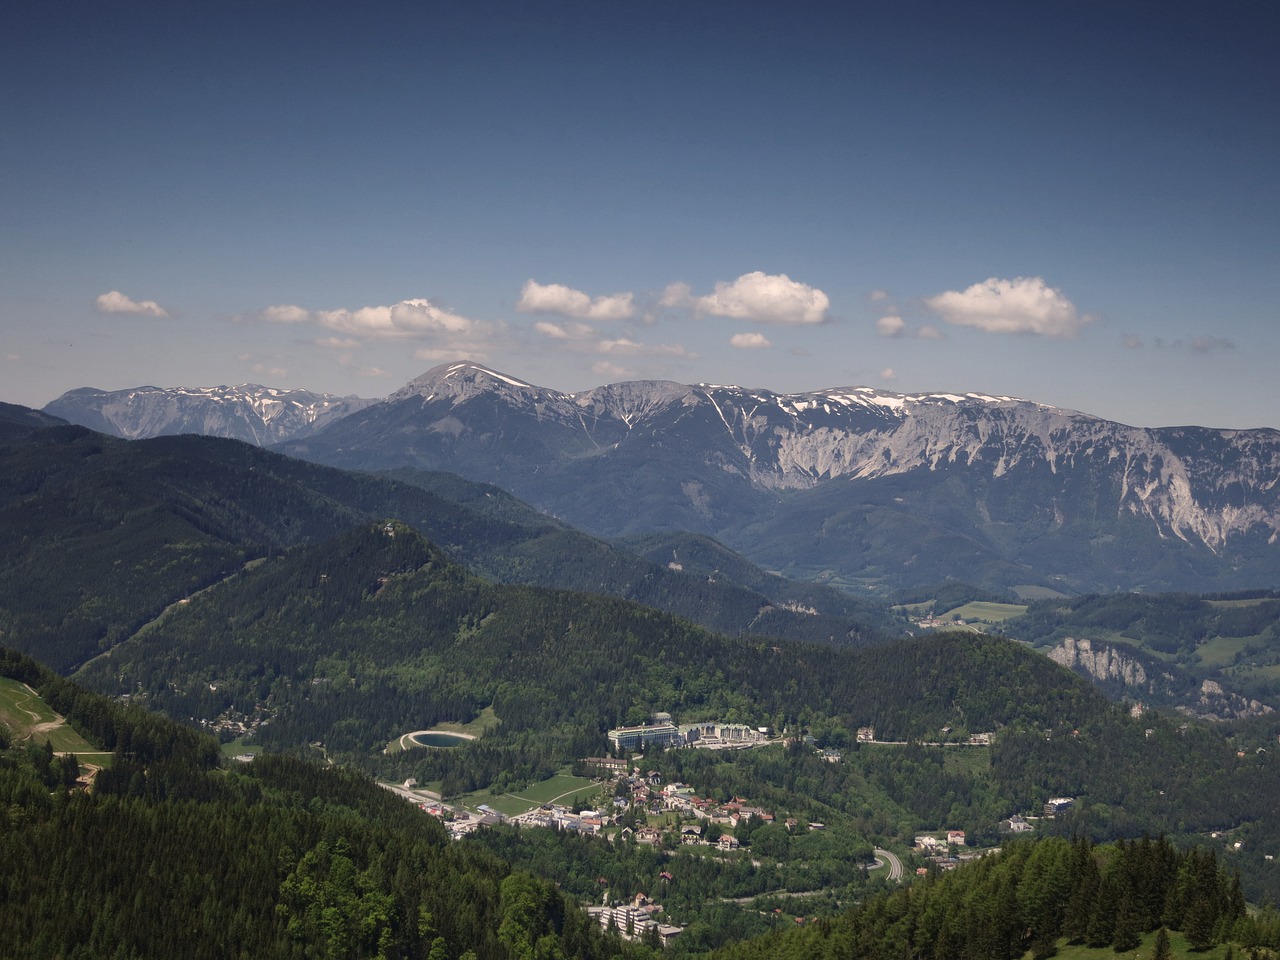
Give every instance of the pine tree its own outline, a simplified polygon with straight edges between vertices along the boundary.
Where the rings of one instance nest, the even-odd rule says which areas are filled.
[[[1163,925],[1159,930],[1156,937],[1152,956],[1152,960],[1171,960],[1171,949],[1167,930]]]

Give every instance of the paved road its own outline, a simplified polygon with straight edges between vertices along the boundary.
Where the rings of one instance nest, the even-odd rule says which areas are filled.
[[[889,872],[888,879],[891,881],[898,881],[902,879],[903,875],[903,866],[899,857],[887,850],[875,847],[874,851],[876,858],[877,865],[881,865],[887,863],[889,867]]]

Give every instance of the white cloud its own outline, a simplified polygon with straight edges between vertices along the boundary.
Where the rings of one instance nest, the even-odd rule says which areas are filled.
[[[934,325],[925,325],[915,329],[909,328],[904,319],[897,315],[886,315],[876,320],[876,328],[879,335],[888,338],[913,338],[927,340],[938,340],[945,339],[945,334]]]
[[[311,319],[310,312],[301,307],[294,305],[274,305],[266,308],[258,314],[259,319],[275,323],[299,323],[306,322]]]
[[[326,337],[315,341],[317,345],[331,349],[348,350],[356,349],[362,346],[361,341],[353,338],[331,337]]]
[[[588,324],[573,321],[562,323],[547,321],[538,321],[533,325],[536,331],[551,339],[558,340],[583,340],[594,336],[596,332],[595,328]]]
[[[414,352],[415,359],[427,361],[441,362],[454,361],[462,357],[477,360],[488,359],[488,349],[485,345],[474,342],[458,342],[443,348],[420,348]]]
[[[516,310],[520,312],[560,315],[569,318],[608,321],[629,319],[635,315],[634,295],[630,292],[592,298],[584,292],[559,284],[542,285],[530,278],[523,286]]]
[[[791,324],[815,324],[826,322],[829,299],[821,290],[793,280],[784,274],[769,275],[756,271],[741,276],[732,282],[719,281],[710,295],[693,298],[692,307],[698,313],[764,323]],[[689,301],[688,287],[682,284],[673,284],[667,288],[661,301],[663,306],[683,306]]]
[[[345,308],[309,311],[296,305],[277,305],[266,308],[255,315],[256,319],[272,323],[298,324],[311,323],[350,337],[362,337],[376,339],[413,339],[475,335],[487,332],[487,325],[440,308],[420,297],[384,306],[367,306],[353,310]],[[331,342],[324,345],[339,345],[339,338],[330,338]]]
[[[878,334],[883,337],[898,337],[903,335],[906,327],[905,321],[900,316],[894,315],[890,315],[879,318],[876,322],[876,326]]]
[[[895,369],[886,367],[880,373],[880,379],[891,381],[895,379],[897,375]]]
[[[1138,336],[1131,334],[1126,334],[1122,336],[1121,343],[1124,348],[1132,350],[1137,350],[1143,348],[1143,341]]]
[[[360,368],[354,371],[356,376],[367,378],[382,378],[390,376],[390,372],[378,367],[377,366]]]
[[[771,343],[765,336],[757,332],[751,332],[749,333],[741,333],[733,335],[729,341],[730,346],[741,349],[760,349],[773,347]]]
[[[889,295],[887,291],[879,289],[870,292],[869,299],[874,302],[884,301],[889,299]]]
[[[925,305],[947,323],[973,327],[990,333],[1026,333],[1058,338],[1073,338],[1083,325],[1094,320],[1092,316],[1079,314],[1073,304],[1058,290],[1050,287],[1040,277],[1020,278],[1011,280],[992,278],[961,291],[948,291],[924,300]]]
[[[689,284],[677,282],[667,285],[659,301],[659,306],[669,308],[692,308],[695,302]]]
[[[168,318],[170,314],[153,300],[135,301],[115,290],[97,296],[95,303],[96,308],[100,312],[108,314],[130,314],[160,318]]]
[[[683,346],[676,344],[644,344],[625,338],[609,340],[601,340],[595,347],[597,353],[608,355],[627,356],[670,357],[684,357],[689,355]]]
[[[276,378],[282,378],[287,376],[287,370],[278,366],[273,366],[262,363],[254,363],[251,368],[253,373],[260,375],[267,375]]]
[[[612,378],[620,378],[634,376],[634,371],[620,366],[611,362],[610,361],[597,361],[592,364],[592,370],[596,375]]]

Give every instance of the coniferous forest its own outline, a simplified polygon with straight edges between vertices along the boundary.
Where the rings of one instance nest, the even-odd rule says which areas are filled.
[[[1280,897],[1273,858],[1280,853],[1280,767],[1273,714],[1218,726],[1117,704],[1023,644],[966,631],[893,637],[894,616],[840,603],[767,637],[728,627],[758,603],[760,625],[775,615],[756,590],[712,581],[734,564],[708,544],[692,544],[718,566],[700,581],[662,576],[596,540],[590,548],[562,525],[530,517],[519,504],[444,477],[377,478],[304,465],[232,442],[182,437],[135,445],[64,427],[6,435],[0,479],[0,622],[3,676],[22,682],[109,759],[83,790],[87,767],[39,738],[0,730],[1,955],[17,957],[585,957],[647,954],[604,932],[578,908],[608,890],[624,897],[663,884],[669,909],[691,916],[678,955],[725,949],[727,956],[1046,957],[1065,942],[1120,949],[1163,928],[1195,947],[1228,940],[1250,948],[1280,947],[1272,915],[1241,912]],[[797,834],[753,818],[735,828],[745,852],[730,860],[507,828],[450,844],[441,825],[374,784],[369,776],[436,784],[442,796],[520,791],[607,749],[606,731],[659,713],[768,728],[779,742],[750,752],[650,751],[643,769],[720,803],[738,796],[827,831]],[[876,845],[904,850],[918,830],[963,829],[973,844],[1006,851],[893,893],[863,872]],[[404,731],[484,720],[482,737],[458,749],[385,751]],[[1010,842],[998,825],[1015,812],[1034,815],[1050,796],[1076,797],[1073,808],[1037,825],[1037,841]],[[1145,599],[1125,630],[1176,629],[1179,609],[1204,606]],[[211,731],[247,738],[268,752],[249,764],[227,764]],[[821,918],[784,936],[760,896]],[[666,613],[624,598],[663,596]],[[481,576],[458,559],[470,559],[508,584]],[[675,612],[705,607],[702,625]]]
[[[627,954],[548,882],[512,870],[474,845],[449,844],[441,824],[357,773],[278,756],[263,756],[241,769],[219,769],[217,744],[212,739],[138,708],[123,708],[62,680],[22,655],[0,649],[0,675],[27,683],[82,733],[113,753],[90,792],[68,788],[59,763],[41,746],[0,742],[0,864],[0,952],[11,958],[357,958],[592,958]]]

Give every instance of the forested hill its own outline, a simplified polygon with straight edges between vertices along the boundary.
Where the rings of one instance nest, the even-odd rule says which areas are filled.
[[[583,959],[630,956],[630,947],[610,940],[548,883],[515,871],[470,845],[449,844],[441,824],[357,773],[267,756],[234,770],[219,770],[216,742],[137,708],[122,708],[74,686],[19,654],[0,647],[0,675],[27,683],[84,734],[113,753],[112,764],[98,775],[92,793],[68,787],[45,745],[12,743],[0,727],[0,953],[13,960],[126,958],[204,960],[384,957],[429,960],[505,960],[537,956]]]
[[[832,616],[809,616],[776,609],[761,617],[770,600],[757,591],[666,570],[550,521],[535,525],[525,507],[518,521],[483,511],[415,485],[293,460],[235,441],[188,435],[127,442],[71,426],[39,427],[53,418],[27,410],[28,416],[0,417],[0,423],[15,423],[15,432],[0,437],[0,636],[64,673],[114,645],[175,602],[232,574],[247,562],[301,543],[319,542],[374,519],[395,516],[416,527],[452,554],[465,558],[495,558],[492,573],[562,586],[632,595],[724,630],[855,643],[880,638],[886,615],[866,608],[831,610]]]
[[[603,749],[605,730],[661,710],[687,718],[728,719],[781,729],[814,712],[838,718],[850,729],[873,724],[885,739],[926,739],[944,726],[981,732],[1008,725],[1048,727],[1104,708],[1104,702],[1088,686],[1052,663],[1010,642],[971,635],[935,637],[858,650],[723,637],[649,608],[595,595],[493,584],[473,577],[403,524],[380,524],[272,559],[202,594],[82,673],[83,680],[101,690],[139,695],[174,716],[212,719],[229,710],[246,715],[269,703],[273,719],[261,737],[282,747],[323,738],[332,750],[368,753],[402,732],[445,720],[467,720],[492,705],[507,736],[526,731],[560,744],[570,756]]]
[[[1015,843],[1000,854],[886,897],[877,898],[835,920],[740,944],[714,953],[715,960],[888,960],[903,957],[933,957],[948,960],[1014,960],[1029,954],[1037,960],[1054,956],[1061,945],[1081,945],[1106,949],[1108,955],[1162,956],[1158,944],[1164,939],[1164,957],[1169,957],[1169,930],[1197,953],[1223,941],[1235,941],[1255,956],[1269,956],[1280,944],[1280,925],[1274,912],[1247,917],[1239,885],[1211,852],[1175,850],[1168,842],[1146,839],[1096,848],[1086,841],[1046,840],[1037,844]]]

